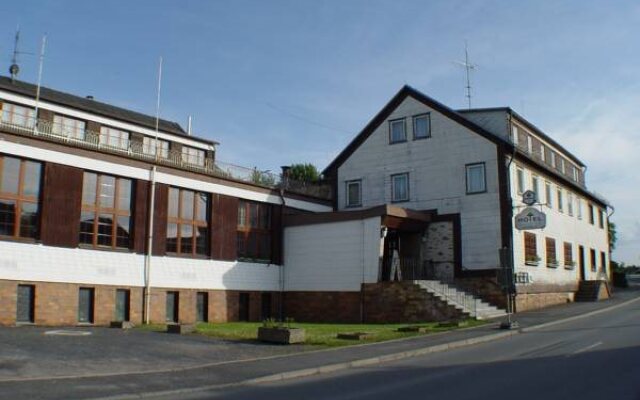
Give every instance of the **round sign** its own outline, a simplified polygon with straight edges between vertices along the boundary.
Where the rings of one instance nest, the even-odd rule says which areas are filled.
[[[537,201],[537,193],[531,190],[528,190],[523,193],[522,198],[523,203],[527,204],[528,205],[532,205],[536,203]]]

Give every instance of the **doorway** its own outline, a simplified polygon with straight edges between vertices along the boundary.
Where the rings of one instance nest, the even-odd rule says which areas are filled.
[[[586,280],[585,259],[585,251],[583,246],[579,246],[578,256],[579,258],[579,264],[580,278],[581,282]]]
[[[35,289],[35,285],[18,285],[17,294],[17,302],[16,321],[20,323],[34,323]]]
[[[166,321],[170,323],[178,323],[179,319],[179,293],[175,291],[170,291],[166,293]]]
[[[197,292],[196,311],[196,318],[197,322],[208,322],[208,293],[206,292]]]
[[[78,322],[83,323],[94,323],[94,288],[79,288],[78,307]]]
[[[115,317],[115,321],[121,322],[130,320],[130,291],[125,289],[117,289],[116,292]]]

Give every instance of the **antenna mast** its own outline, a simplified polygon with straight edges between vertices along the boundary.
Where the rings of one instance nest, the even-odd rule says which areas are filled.
[[[472,96],[471,91],[471,81],[470,77],[471,75],[471,71],[475,69],[476,65],[471,63],[469,59],[467,42],[465,40],[465,61],[461,62],[457,61],[456,63],[460,65],[465,68],[466,76],[466,87],[465,85],[466,92],[466,96],[468,104],[468,108],[471,109],[471,100]]]
[[[9,71],[11,75],[11,79],[12,83],[14,83],[16,79],[20,69],[19,70],[19,65],[17,64],[18,60],[19,48],[18,50],[20,31],[18,26],[16,30],[14,45],[14,49],[12,59],[12,63],[9,69]]]

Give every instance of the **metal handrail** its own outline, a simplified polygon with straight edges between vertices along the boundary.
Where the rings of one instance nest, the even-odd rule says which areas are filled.
[[[80,138],[65,134],[65,129],[55,129],[56,123],[36,118],[19,117],[25,124],[7,122],[4,116],[12,114],[5,110],[0,121],[0,127],[17,134],[35,137],[75,147],[84,148],[121,155],[153,163],[223,178],[246,182],[272,188],[283,188],[288,191],[325,199],[332,199],[332,186],[327,182],[301,182],[289,178],[283,179],[282,175],[260,170],[256,168],[249,168],[208,158],[200,159],[194,163],[180,151],[170,150],[166,152],[161,152],[157,158],[154,152],[146,151],[142,143],[129,141],[127,146],[115,146],[100,140],[102,134],[87,129],[83,130]]]
[[[468,312],[471,316],[475,317],[477,314],[477,302],[480,300],[471,295],[452,287],[447,284],[436,281],[420,281],[421,285],[425,286],[434,293],[448,300],[448,302],[462,307],[464,311]]]

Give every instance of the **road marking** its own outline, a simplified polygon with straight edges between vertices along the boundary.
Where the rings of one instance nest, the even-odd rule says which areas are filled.
[[[599,346],[603,344],[603,342],[597,342],[593,344],[583,348],[577,350],[570,355],[575,355],[592,349]]]

